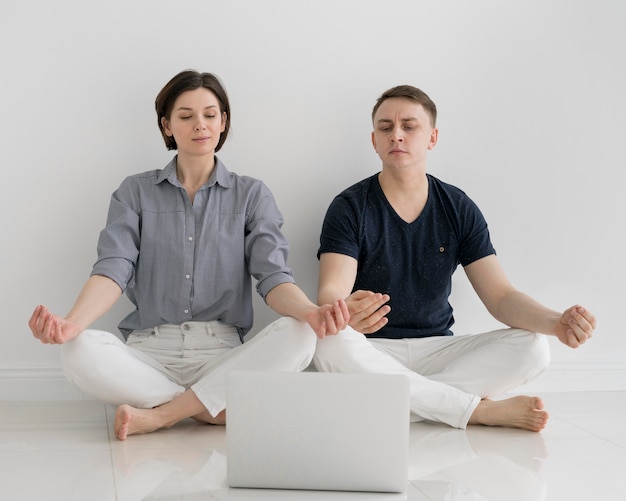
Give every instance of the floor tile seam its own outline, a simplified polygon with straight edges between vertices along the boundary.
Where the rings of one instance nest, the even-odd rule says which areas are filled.
[[[570,424],[593,422],[608,422],[613,421],[621,423],[626,422],[626,413],[610,414],[584,415],[577,414],[573,415],[553,413],[549,413],[551,419],[557,419],[562,422]]]
[[[45,426],[41,426],[40,423],[34,423],[22,424],[16,423],[4,424],[0,424],[0,433],[15,432],[38,432],[42,433],[48,431],[52,432],[83,433],[87,431],[98,431],[102,429],[107,424],[103,422],[101,423],[92,423],[85,425],[80,425],[80,423],[72,423],[70,426],[65,423],[53,424],[49,424]]]
[[[599,408],[596,406],[593,410],[575,409],[577,410],[549,409],[548,410],[551,414],[568,415],[575,415],[587,417],[588,416],[592,416],[605,415],[609,414],[611,415],[626,416],[626,402],[623,407],[617,408]]]
[[[113,455],[113,449],[111,441],[112,439],[112,435],[111,430],[113,429],[110,422],[106,404],[103,404],[102,410],[103,410],[105,421],[108,439],[107,448],[111,471],[110,475],[113,487],[113,491],[115,494],[115,501],[119,499],[118,493],[118,489],[116,472],[115,463]],[[117,440],[117,438],[113,436],[113,439]]]
[[[607,442],[620,448],[626,450],[626,435],[624,436],[616,436],[600,437]],[[620,440],[624,441],[624,443],[622,443],[616,442]]]
[[[618,439],[622,439],[626,438],[626,429],[623,431],[624,435],[615,435],[611,434],[610,437],[606,434],[599,432],[595,429],[591,429],[585,425],[581,425],[579,422],[571,421],[558,416],[552,416],[558,419],[562,422],[568,424],[568,425],[583,431],[592,435],[597,438],[603,439],[610,438]]]
[[[420,495],[423,496],[424,500],[422,501],[438,501],[430,497],[417,485],[413,482],[419,481],[419,479],[408,480],[408,485],[417,490]],[[407,491],[408,493],[408,489],[407,487]]]
[[[153,445],[134,444],[127,441],[133,437],[129,437],[126,442],[120,442],[116,444],[110,444],[110,449],[112,454],[121,452],[125,449],[129,449],[145,451],[168,451],[185,450],[183,451],[196,450],[203,451],[212,450],[224,452],[226,451],[226,447],[222,445],[213,446],[205,444],[201,445],[185,444],[157,446]]]
[[[603,437],[595,436],[591,436],[589,437],[545,437],[544,440],[547,444],[548,443],[563,445],[563,443],[572,442],[571,446],[574,447],[574,442],[585,442],[589,443],[596,442],[608,443],[622,449],[626,449],[626,447],[612,441]]]
[[[576,395],[587,394],[596,395],[610,393],[621,393],[626,394],[626,390],[622,389],[607,389],[599,390],[591,389],[569,390],[553,390],[545,389],[543,390],[538,390],[538,394],[542,395],[546,394],[551,395],[559,394],[566,395]],[[510,392],[513,394],[521,394],[516,389]]]
[[[108,453],[109,449],[106,447],[80,446],[62,447],[50,447],[38,445],[34,448],[29,448],[27,449],[18,447],[4,446],[0,449],[0,454],[14,454],[18,453],[29,454],[47,454],[51,453],[58,454],[71,454],[94,453]]]

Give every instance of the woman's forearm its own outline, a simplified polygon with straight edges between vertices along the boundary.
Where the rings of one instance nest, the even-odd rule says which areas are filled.
[[[84,329],[108,311],[123,293],[117,283],[107,277],[100,275],[93,275],[86,282],[78,296],[74,305],[70,311],[66,316],[65,319],[79,325]]]
[[[292,283],[283,283],[273,288],[267,295],[265,299],[267,304],[275,311],[281,315],[295,318],[302,321],[306,321],[306,313],[313,309],[317,309],[317,305],[314,304],[299,287]]]

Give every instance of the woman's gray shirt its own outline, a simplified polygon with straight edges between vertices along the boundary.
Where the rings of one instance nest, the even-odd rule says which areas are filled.
[[[176,176],[176,156],[165,168],[129,176],[112,195],[106,226],[99,236],[98,257],[91,274],[105,276],[116,282],[136,307],[118,326],[125,337],[133,330],[148,328],[167,323],[178,324],[188,321],[219,321],[237,327],[242,337],[251,327],[253,320],[251,289],[251,276],[257,280],[256,290],[264,298],[271,289],[282,283],[294,283],[292,271],[287,265],[288,243],[281,230],[283,218],[268,187],[259,180],[229,172],[218,158],[209,181],[196,193],[193,204]]]

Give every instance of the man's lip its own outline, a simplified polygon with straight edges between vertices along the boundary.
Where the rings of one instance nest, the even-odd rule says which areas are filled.
[[[407,153],[403,150],[399,149],[394,149],[390,150],[390,153]]]

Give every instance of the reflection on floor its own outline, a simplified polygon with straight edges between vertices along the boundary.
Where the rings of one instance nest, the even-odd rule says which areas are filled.
[[[202,426],[189,419],[170,429],[143,436],[134,436],[121,443],[112,434],[113,409],[94,401],[48,402],[0,402],[0,500],[88,501],[173,500],[335,501],[356,500],[534,501],[626,500],[626,392],[573,392],[541,394],[551,415],[548,427],[540,434],[516,430],[474,426],[465,431],[427,423],[411,424],[409,481],[406,494],[275,491],[232,489],[226,487],[225,431],[223,427]]]

